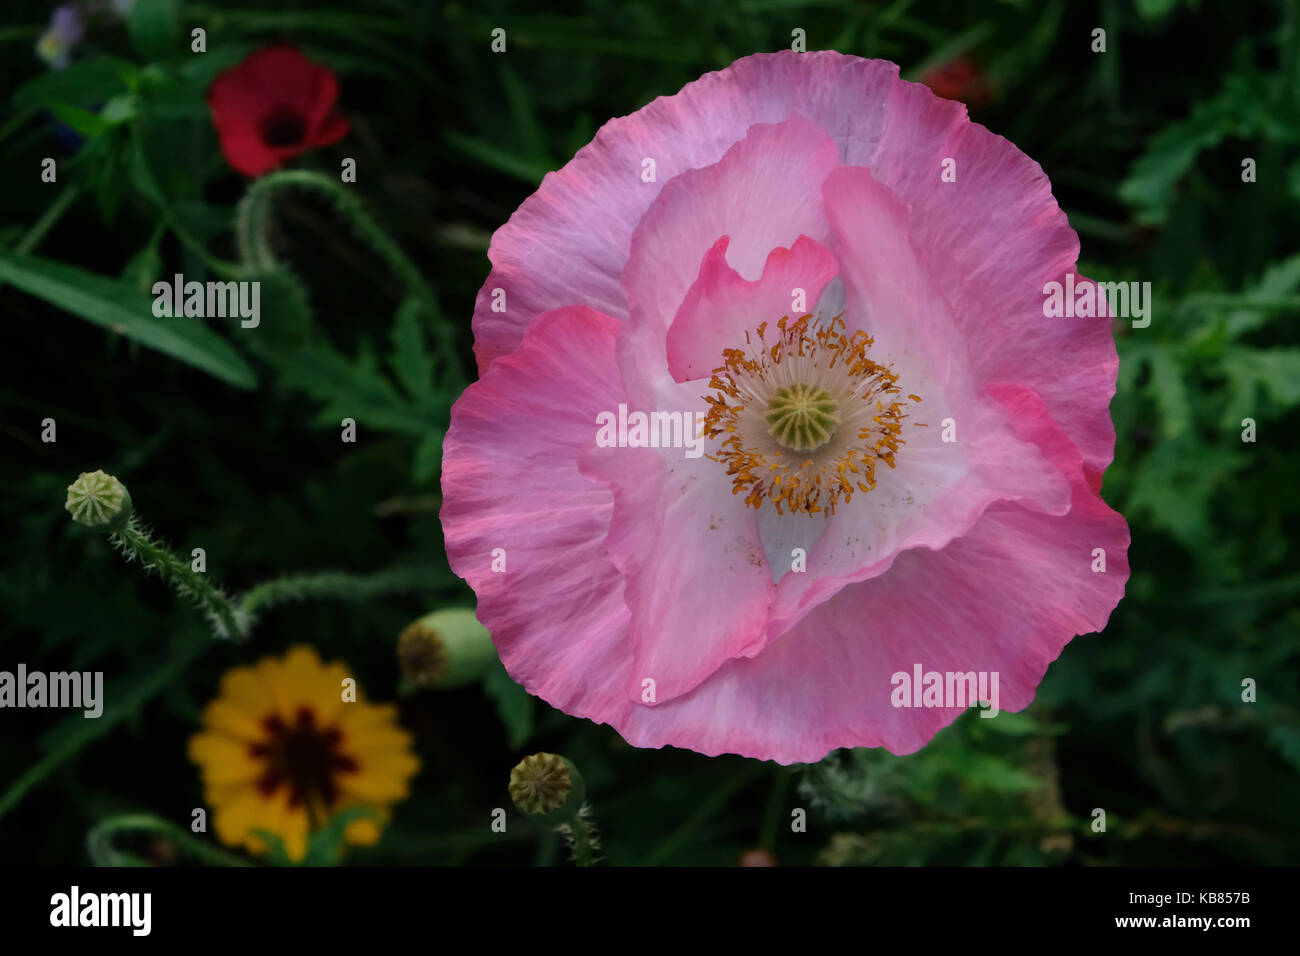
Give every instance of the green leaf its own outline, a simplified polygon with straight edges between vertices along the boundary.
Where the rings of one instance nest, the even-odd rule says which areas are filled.
[[[1068,729],[1064,723],[1047,724],[1041,723],[1024,711],[1014,713],[1002,711],[994,718],[981,718],[972,722],[973,730],[993,732],[1013,736],[1060,735]]]
[[[1123,511],[1131,522],[1140,517],[1169,534],[1198,556],[1207,557],[1219,541],[1215,536],[1209,510],[1211,501],[1219,487],[1231,487],[1234,473],[1246,465],[1240,450],[1240,443],[1208,447],[1196,439],[1194,432],[1188,431],[1176,439],[1162,439],[1137,463],[1128,502]],[[1216,461],[1215,469],[1204,468],[1204,461]]]
[[[1189,395],[1183,376],[1183,369],[1186,363],[1179,360],[1171,348],[1162,346],[1152,349],[1148,356],[1151,373],[1150,387],[1161,413],[1163,434],[1172,439],[1182,434],[1189,427],[1192,413]]]
[[[1272,401],[1282,408],[1290,408],[1300,403],[1300,348],[1263,350],[1240,347],[1233,347],[1225,350],[1220,363],[1223,374],[1228,378],[1234,395],[1229,404],[1231,422],[1247,416],[1258,417],[1257,390],[1262,389]]]
[[[261,323],[258,328],[259,334],[249,345],[259,351],[285,354],[304,348],[311,339],[313,314],[306,289],[296,275],[286,269],[264,272],[246,270],[240,275],[243,280],[260,282],[261,308]]]
[[[307,866],[332,866],[337,864],[341,859],[346,846],[345,837],[347,828],[351,823],[363,819],[371,819],[378,822],[378,815],[373,808],[361,806],[348,807],[336,814],[322,827],[310,835],[307,853],[301,864]]]
[[[514,177],[534,186],[539,184],[550,168],[546,165],[520,158],[506,149],[456,130],[446,128],[442,133],[445,141],[471,158],[499,172]]]
[[[105,56],[79,61],[63,69],[44,72],[19,88],[12,96],[14,107],[19,110],[49,108],[58,103],[85,108],[90,108],[128,90],[138,76],[138,68],[125,60]]]
[[[166,198],[147,158],[143,141],[137,130],[131,139],[128,163],[130,182],[138,192],[160,206],[166,206]]]
[[[420,402],[430,398],[433,392],[434,376],[433,362],[426,351],[421,328],[422,309],[417,299],[408,298],[400,306],[395,316],[391,334],[392,348],[390,362],[399,382],[413,398]]]
[[[202,89],[206,89],[217,75],[236,66],[256,49],[255,43],[242,42],[224,42],[218,47],[205,54],[193,56],[184,61],[180,68],[181,75]]]
[[[427,433],[417,446],[413,459],[412,470],[412,479],[415,484],[422,485],[431,479],[438,471],[441,463],[442,443],[444,435],[441,429]]]
[[[135,254],[124,267],[121,278],[129,286],[142,292],[148,292],[161,274],[163,266],[162,258],[156,245],[149,245]]]
[[[77,134],[87,138],[95,137],[114,125],[97,114],[90,111],[63,103],[54,103],[49,106],[52,113],[62,122]]]
[[[363,353],[356,362],[349,361],[328,344],[322,344],[296,352],[283,362],[285,382],[307,392],[326,405],[316,419],[321,425],[336,425],[345,416],[379,429],[426,435],[430,425],[428,417],[414,407],[396,391],[389,381],[373,367],[373,359]]]
[[[1290,257],[1269,267],[1257,283],[1243,294],[1243,301],[1275,299],[1295,293],[1300,287],[1300,254]],[[1227,333],[1230,338],[1236,338],[1267,323],[1278,311],[1257,308],[1236,310],[1227,319]]]
[[[506,729],[510,748],[517,749],[522,747],[532,734],[534,719],[534,699],[526,690],[511,679],[503,666],[498,662],[483,679],[483,687],[486,694],[495,701],[499,717]]]
[[[100,214],[105,224],[111,224],[121,201],[126,192],[122,187],[123,180],[129,175],[130,161],[130,125],[113,126],[105,123],[101,134],[90,139],[67,164],[80,176],[95,199]]]
[[[134,47],[143,58],[150,60],[163,60],[177,58],[182,51],[180,43],[180,20],[177,0],[135,0],[127,17],[128,30]]]
[[[1271,728],[1269,732],[1269,738],[1290,766],[1300,773],[1300,727],[1292,725],[1280,725]]]
[[[266,859],[270,864],[278,866],[335,866],[341,861],[346,845],[346,829],[351,823],[361,819],[379,819],[373,807],[354,806],[345,809],[336,814],[323,826],[310,834],[306,853],[301,861],[290,860],[281,835],[265,830],[254,830],[253,834],[266,841],[268,848]]]
[[[1226,136],[1261,137],[1290,142],[1298,134],[1294,118],[1273,116],[1270,109],[1268,91],[1260,79],[1253,75],[1231,75],[1218,95],[1197,105],[1188,116],[1169,125],[1151,139],[1146,153],[1135,162],[1128,177],[1119,186],[1120,197],[1138,208],[1138,221],[1143,224],[1163,224],[1167,218],[1178,182],[1194,165],[1201,152],[1220,143]]]
[[[204,202],[200,200],[178,199],[168,204],[168,211],[173,221],[190,234],[204,241],[209,240],[232,229],[232,212],[231,207]]]
[[[152,299],[124,281],[110,279],[64,264],[40,258],[17,256],[7,250],[0,250],[0,278],[32,295],[95,324],[118,333],[196,367],[233,386],[252,389],[257,382],[253,370],[221,336],[194,318],[155,318]]]
[[[1136,7],[1143,18],[1150,20],[1155,20],[1165,16],[1178,5],[1179,0],[1137,0]]]

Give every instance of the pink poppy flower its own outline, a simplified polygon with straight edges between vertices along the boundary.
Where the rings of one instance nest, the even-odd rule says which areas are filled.
[[[1115,440],[1108,410],[1118,366],[1109,318],[1045,318],[1044,284],[1069,277],[1079,291],[1094,287],[1074,272],[1079,245],[1039,165],[923,86],[899,80],[897,66],[835,52],[751,55],[607,125],[496,232],[473,323],[480,377],[455,404],[445,442],[441,514],[451,566],[476,590],[479,613],[513,678],[564,712],[610,724],[631,743],[804,763],[839,747],[876,746],[912,753],[965,709],[945,697],[899,699],[898,674],[995,674],[1002,711],[1027,707],[1046,669],[1075,634],[1102,630],[1127,581],[1128,526],[1098,495]]]

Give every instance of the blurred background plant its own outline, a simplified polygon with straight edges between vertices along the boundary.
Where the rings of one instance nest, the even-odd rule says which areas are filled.
[[[1154,0],[859,3],[855,0],[572,0],[545,11],[505,1],[222,4],[140,0],[9,8],[0,30],[4,87],[0,294],[7,329],[0,391],[6,548],[0,573],[0,669],[104,670],[107,705],[99,721],[29,709],[0,712],[0,859],[69,864],[97,861],[228,862],[235,857],[187,826],[203,791],[184,748],[224,670],[302,642],[349,663],[378,700],[396,697],[423,769],[377,846],[350,850],[349,863],[564,862],[555,833],[516,816],[504,834],[491,829],[511,765],[538,749],[564,754],[582,769],[609,863],[732,864],[760,849],[782,864],[1212,864],[1293,862],[1300,842],[1300,568],[1297,564],[1300,362],[1300,3]],[[1104,636],[1077,638],[1052,666],[1030,710],[985,722],[966,715],[915,756],[855,750],[800,768],[627,747],[610,729],[567,717],[522,693],[500,670],[463,688],[420,689],[401,679],[396,636],[427,611],[474,601],[442,558],[437,473],[447,411],[472,373],[469,322],[491,232],[604,122],[750,52],[788,47],[800,27],[809,47],[891,59],[1041,162],[1082,242],[1081,271],[1097,279],[1151,281],[1156,302],[1149,329],[1118,324],[1117,450],[1103,493],[1131,521],[1133,579]],[[424,585],[408,596],[270,607],[248,643],[212,642],[202,616],[156,580],[131,574],[101,538],[66,519],[64,489],[81,472],[101,467],[122,478],[157,533],[183,554],[204,547],[210,574],[235,593],[287,570],[371,573],[426,568]],[[337,74],[350,134],[251,184],[226,164],[204,96],[213,79],[257,49],[287,43]],[[256,278],[263,282],[260,326],[151,319],[150,286],[179,272],[189,280]],[[341,419],[357,421],[357,443],[339,443]],[[493,28],[507,30],[507,54],[489,52]],[[1242,679],[1258,680],[1258,703],[1241,703]],[[343,159],[356,159],[356,183],[339,183]],[[57,160],[57,182],[41,182],[44,158]],[[1106,53],[1091,51],[1094,28],[1106,29]],[[1106,833],[1091,830],[1094,808],[1107,811]],[[1243,418],[1256,421],[1256,442],[1242,442]],[[57,442],[40,439],[45,418],[56,421]]]

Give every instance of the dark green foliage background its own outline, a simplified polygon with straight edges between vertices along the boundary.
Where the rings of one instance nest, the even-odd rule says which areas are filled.
[[[471,376],[469,321],[491,231],[606,121],[750,52],[788,47],[793,27],[806,29],[808,46],[895,60],[910,79],[959,54],[985,64],[994,97],[971,115],[1042,163],[1082,242],[1081,271],[1096,278],[1151,281],[1156,305],[1149,329],[1119,328],[1118,447],[1103,493],[1131,522],[1133,579],[1105,634],[1075,639],[1051,668],[1030,710],[986,722],[966,716],[916,756],[842,752],[812,769],[628,747],[612,731],[509,696],[510,722],[480,687],[403,697],[402,722],[416,734],[423,770],[379,847],[349,854],[354,864],[561,863],[564,852],[513,812],[507,834],[489,832],[512,764],[535,749],[561,751],[583,769],[609,863],[729,864],[761,845],[783,863],[1225,864],[1294,862],[1300,843],[1300,650],[1297,565],[1300,369],[1300,5],[1295,2],[939,2],[596,0],[555,5],[421,2],[200,4],[137,0],[136,21],[96,25],[60,81],[31,52],[49,11],[34,4],[10,5],[0,30],[2,194],[0,264],[23,268],[20,251],[103,276],[124,297],[173,272],[204,278],[207,263],[235,260],[234,211],[246,183],[224,164],[201,95],[210,77],[260,45],[289,40],[339,73],[351,135],[292,164],[336,177],[341,156],[357,158],[356,195],[434,287],[440,315],[400,309],[408,291],[322,196],[287,189],[275,198],[269,237],[281,270],[268,277],[261,329],[209,322],[257,379],[244,389],[104,328],[105,312],[69,313],[10,285],[2,288],[0,668],[104,670],[109,708],[99,722],[42,711],[0,711],[0,859],[14,863],[86,863],[86,832],[114,814],[146,812],[186,825],[202,794],[184,745],[224,669],[304,641],[351,664],[372,698],[396,697],[395,635],[425,610],[474,598],[445,568],[437,512],[439,440],[457,390],[448,364],[427,364],[438,328],[451,329],[461,374]],[[124,479],[143,517],[182,553],[204,546],[211,577],[236,592],[281,571],[436,566],[426,593],[351,604],[316,602],[271,611],[245,646],[212,643],[198,614],[66,518],[63,490],[79,472],[103,467]],[[83,65],[109,55],[135,65],[134,114],[118,123],[94,122],[118,82]],[[124,845],[154,861],[193,859],[165,839],[124,838]],[[89,138],[76,154],[58,143],[53,112],[84,124]],[[58,185],[38,182],[43,156],[60,156]],[[358,444],[339,444],[339,419],[359,421]],[[189,29],[207,29],[208,53],[189,53]],[[507,28],[508,54],[489,53],[489,32]],[[790,833],[793,808],[808,808],[808,832]],[[1259,681],[1258,703],[1240,702],[1244,677]],[[1107,53],[1090,52],[1093,27],[1107,28]],[[44,417],[57,419],[58,443],[40,442]],[[1241,182],[1242,157],[1258,161],[1258,182]],[[1258,442],[1241,442],[1241,418],[1258,422]],[[1109,814],[1104,835],[1088,828],[1095,807]]]

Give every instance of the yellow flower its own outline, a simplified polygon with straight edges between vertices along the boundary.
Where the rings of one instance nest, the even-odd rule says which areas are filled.
[[[322,664],[314,648],[298,645],[280,659],[266,657],[253,667],[238,667],[223,675],[220,696],[209,704],[201,718],[205,729],[189,740],[189,757],[199,766],[217,837],[226,845],[241,846],[258,855],[269,848],[253,831],[262,830],[279,836],[291,861],[303,860],[311,831],[339,812],[352,807],[371,807],[380,821],[388,819],[388,807],[409,795],[408,781],[419,770],[419,761],[410,753],[411,736],[396,725],[396,706],[368,703],[356,689],[354,701],[345,699],[344,681],[351,676],[341,663]],[[349,844],[372,845],[379,840],[380,823],[364,817],[349,824],[344,835]]]

